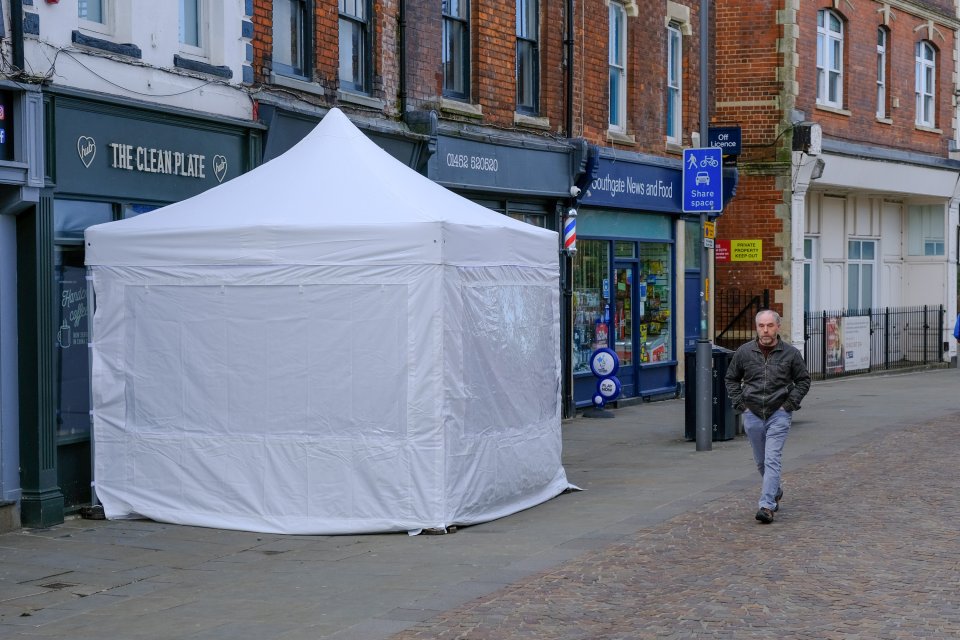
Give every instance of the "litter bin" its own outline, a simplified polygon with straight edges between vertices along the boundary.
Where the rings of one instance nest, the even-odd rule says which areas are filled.
[[[730,440],[736,436],[736,425],[732,404],[727,394],[724,380],[733,351],[714,345],[712,355],[712,441]],[[685,395],[685,438],[691,441],[696,440],[696,409],[697,395],[696,350],[685,351],[685,368],[686,372]]]

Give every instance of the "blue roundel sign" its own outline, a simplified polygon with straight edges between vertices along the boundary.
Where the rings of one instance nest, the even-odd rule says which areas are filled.
[[[616,375],[619,370],[620,363],[618,357],[614,351],[608,348],[601,348],[594,351],[590,359],[590,367],[592,372],[598,379],[596,390],[592,400],[595,406],[601,408],[607,403],[617,398],[621,391],[621,384]]]
[[[604,401],[604,403],[615,400],[620,394],[621,390],[621,383],[616,376],[610,376],[612,377],[602,378],[597,382],[597,393]]]
[[[616,375],[619,370],[619,359],[615,352],[608,348],[599,348],[591,355],[590,366],[592,373],[600,379]]]

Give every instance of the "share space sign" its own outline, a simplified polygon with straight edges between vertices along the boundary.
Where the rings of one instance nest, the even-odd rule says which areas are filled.
[[[722,149],[713,147],[683,149],[683,212],[688,213],[721,212],[723,207],[722,168]]]

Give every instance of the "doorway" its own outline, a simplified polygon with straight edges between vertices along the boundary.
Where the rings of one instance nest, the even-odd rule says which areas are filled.
[[[621,382],[623,397],[633,397],[637,395],[636,383],[635,336],[635,320],[634,313],[636,308],[635,291],[635,282],[636,264],[616,262],[614,266],[614,298],[612,326],[614,349],[620,361],[620,370],[618,376]]]

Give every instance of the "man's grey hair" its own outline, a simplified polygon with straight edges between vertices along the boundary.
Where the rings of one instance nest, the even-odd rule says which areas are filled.
[[[777,326],[781,326],[781,318],[779,314],[775,311],[770,309],[765,309],[760,311],[756,315],[755,320],[755,324],[759,322],[761,315],[766,314],[772,314],[775,322]]]

